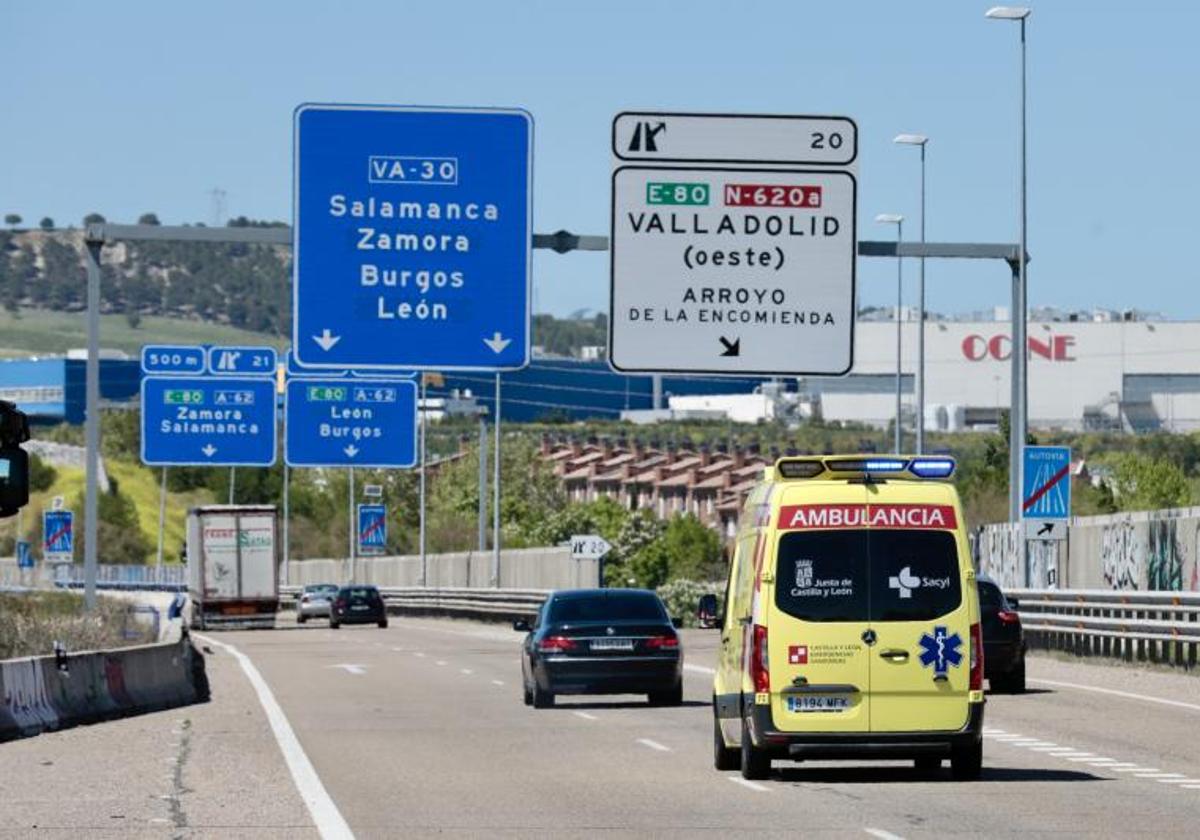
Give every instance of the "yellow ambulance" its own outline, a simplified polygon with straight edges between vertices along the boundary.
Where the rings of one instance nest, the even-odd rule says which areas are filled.
[[[713,696],[715,767],[720,770],[740,769],[745,779],[767,778],[772,760],[911,759],[918,770],[933,771],[949,758],[954,779],[977,779],[982,764],[983,656],[978,597],[960,501],[951,480],[956,462],[944,456],[855,456],[786,457],[767,469],[743,508],[727,590]]]

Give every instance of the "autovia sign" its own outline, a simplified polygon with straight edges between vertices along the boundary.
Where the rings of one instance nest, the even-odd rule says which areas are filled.
[[[43,556],[47,562],[71,561],[73,554],[74,543],[73,536],[73,512],[69,510],[44,510],[43,515]]]
[[[329,369],[460,369],[513,370],[528,364],[531,226],[532,118],[525,111],[300,105],[294,116],[294,351],[299,365]]]
[[[613,152],[617,162],[612,177],[610,364],[619,371],[779,375],[842,375],[852,368],[856,245],[856,128],[849,118],[666,114],[619,114],[613,124]]]
[[[358,554],[363,555],[378,555],[385,553],[387,541],[387,530],[386,507],[381,504],[359,504],[357,508],[358,518]]]
[[[1027,519],[1065,519],[1070,517],[1070,447],[1052,446],[1025,446],[1024,459],[1023,517]]]

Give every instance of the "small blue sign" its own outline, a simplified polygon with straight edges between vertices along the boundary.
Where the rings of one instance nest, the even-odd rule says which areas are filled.
[[[17,540],[16,545],[17,562],[19,568],[34,568],[34,557],[31,548],[31,542],[24,540]]]
[[[514,370],[528,365],[532,227],[532,117],[521,110],[443,109],[305,104],[294,115],[293,347],[300,365],[326,369],[399,370],[429,369]]]
[[[387,530],[386,507],[381,504],[359,504],[357,508],[358,516],[358,551],[360,555],[381,554],[385,553],[387,541]]]
[[[262,346],[209,346],[208,351],[208,371],[215,375],[229,375],[250,376],[254,375],[274,376],[277,365],[277,355],[274,347]]]
[[[273,378],[222,377],[145,377],[141,389],[142,428],[141,455],[144,464],[152,466],[269,466],[274,463],[276,451],[275,382]]]
[[[44,510],[43,515],[43,556],[48,561],[69,561],[73,555],[73,512],[69,510]]]
[[[339,467],[410,468],[416,464],[417,386],[412,380],[302,379],[287,382],[285,401],[285,461],[291,467]]]
[[[945,676],[948,672],[948,666],[959,667],[964,656],[960,650],[963,640],[957,632],[948,635],[948,628],[943,625],[938,625],[933,628],[933,634],[924,633],[918,641],[922,649],[919,660],[922,667],[933,667],[935,676]]]
[[[144,345],[141,352],[141,369],[144,374],[152,375],[171,374],[204,374],[206,362],[205,349],[199,346],[159,344],[161,345]]]
[[[1058,446],[1025,446],[1024,451],[1023,490],[1023,516],[1032,519],[1066,519],[1070,517],[1071,503],[1070,464],[1070,448]]]

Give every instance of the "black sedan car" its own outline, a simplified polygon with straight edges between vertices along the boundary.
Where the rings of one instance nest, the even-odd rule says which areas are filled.
[[[527,620],[514,621],[514,629],[527,632],[522,654],[522,678],[525,704],[540,708],[553,706],[557,694],[610,694],[645,693],[654,705],[679,705],[682,701],[682,653],[679,635],[661,600],[653,591],[632,589],[590,589],[553,592],[540,609],[531,628]]]
[[[379,590],[373,585],[349,585],[339,589],[333,602],[330,617],[330,629],[336,629],[343,624],[354,624],[373,623],[384,629],[389,625],[385,605]]]
[[[1019,614],[1016,611],[1017,601],[1006,598],[996,582],[985,576],[979,576],[978,583],[984,653],[984,668],[991,690],[998,693],[1021,693],[1026,689],[1025,656],[1027,647]]]

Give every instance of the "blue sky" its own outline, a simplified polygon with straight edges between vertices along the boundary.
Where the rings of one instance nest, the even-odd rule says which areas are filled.
[[[607,233],[610,119],[623,108],[846,115],[856,119],[860,133],[859,238],[890,238],[895,231],[872,221],[880,211],[906,214],[906,236],[917,233],[919,172],[916,150],[891,144],[899,131],[929,134],[927,238],[948,241],[1015,241],[1019,50],[1016,24],[984,20],[988,2],[929,0],[922,2],[623,2],[240,2],[7,2],[0,3],[0,71],[5,79],[0,140],[0,211],[76,223],[92,209],[123,222],[154,210],[166,224],[208,220],[211,189],[225,189],[227,214],[290,220],[291,110],[303,101],[525,107],[535,117],[535,230]],[[1030,304],[1160,310],[1172,318],[1200,318],[1196,261],[1184,249],[1198,223],[1200,108],[1200,7],[1190,2],[1041,2],[1029,22]],[[608,305],[606,255],[536,253],[536,308],[558,314]],[[929,308],[957,313],[1008,302],[1008,271],[999,265],[928,262]],[[859,265],[859,301],[886,304],[894,295],[894,263],[864,259]]]

